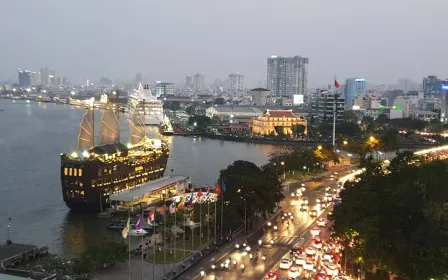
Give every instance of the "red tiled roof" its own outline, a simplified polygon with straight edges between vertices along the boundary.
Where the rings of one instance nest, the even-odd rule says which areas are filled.
[[[298,118],[298,116],[294,115],[292,112],[292,110],[272,110],[268,109],[263,115],[267,117],[282,118]]]

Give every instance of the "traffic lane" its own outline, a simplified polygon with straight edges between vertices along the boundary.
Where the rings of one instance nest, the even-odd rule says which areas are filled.
[[[213,279],[222,277],[226,279],[238,279],[247,277],[247,279],[260,279],[264,276],[266,271],[270,268],[274,266],[278,258],[280,258],[289,251],[289,249],[276,247],[271,248],[268,246],[262,246],[259,250],[258,256],[256,256],[256,252],[254,252],[254,258],[251,260],[248,255],[241,252],[238,256],[235,252],[232,255],[230,270],[228,271],[221,269],[219,264],[219,268],[214,271],[208,271],[206,279]],[[241,264],[245,264],[245,268],[243,271],[241,268]],[[263,254],[266,256],[266,260],[264,262],[262,259]],[[237,260],[237,265],[235,266],[232,261]]]

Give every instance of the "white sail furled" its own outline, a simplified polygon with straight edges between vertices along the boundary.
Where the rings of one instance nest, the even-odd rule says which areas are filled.
[[[86,151],[91,149],[94,145],[94,108],[92,107],[88,107],[82,118],[80,125],[80,131],[79,129],[78,139],[77,150],[82,151]]]
[[[100,133],[101,139],[101,145],[114,144],[119,143],[120,129],[119,115],[119,111],[117,107],[110,103],[105,106],[105,109],[102,114],[101,123],[101,129]]]
[[[130,141],[132,145],[134,145],[140,142],[145,136],[145,123],[144,114],[142,114],[139,110],[135,110],[131,112],[129,121],[130,129]]]

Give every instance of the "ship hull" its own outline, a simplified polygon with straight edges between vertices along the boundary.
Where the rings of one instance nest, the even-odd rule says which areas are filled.
[[[145,115],[145,125],[148,126],[158,126],[162,123],[163,119],[163,115]]]
[[[63,198],[66,205],[71,211],[80,212],[98,212],[105,208],[109,208],[110,203],[109,198],[109,193],[116,193],[128,189],[132,189],[146,183],[163,177],[170,152],[166,151],[150,159],[144,159],[137,164],[131,162],[121,161],[111,162],[107,163],[95,160],[73,160],[62,157],[61,168],[61,178]]]

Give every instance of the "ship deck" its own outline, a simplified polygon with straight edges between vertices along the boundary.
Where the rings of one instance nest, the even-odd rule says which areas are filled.
[[[141,200],[145,197],[160,193],[164,190],[172,188],[177,185],[180,187],[176,190],[184,189],[184,184],[191,179],[188,177],[177,175],[173,176],[168,176],[149,182],[138,187],[115,194],[110,195],[109,199],[113,202],[137,202]]]

